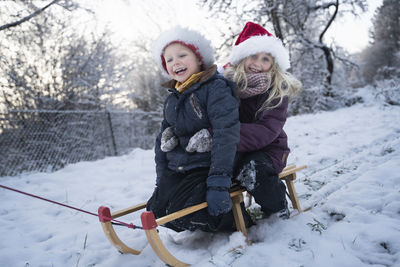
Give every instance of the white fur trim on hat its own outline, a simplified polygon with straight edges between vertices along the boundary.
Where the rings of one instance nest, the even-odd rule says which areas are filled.
[[[176,41],[181,42],[192,45],[196,47],[197,51],[201,56],[202,63],[203,63],[205,68],[211,67],[214,63],[214,50],[211,45],[211,42],[198,32],[196,31],[187,29],[180,26],[176,26],[171,29],[162,33],[153,43],[153,57],[157,64],[160,69],[163,70],[163,74],[169,75],[168,74],[162,65],[162,61],[161,57],[167,45]]]
[[[274,58],[276,63],[280,66],[281,69],[286,70],[290,67],[290,63],[289,54],[287,50],[283,45],[280,39],[273,36],[261,35],[253,36],[242,42],[237,45],[233,45],[230,62],[235,65],[236,65],[242,60],[247,57],[258,53],[263,52],[271,54]]]

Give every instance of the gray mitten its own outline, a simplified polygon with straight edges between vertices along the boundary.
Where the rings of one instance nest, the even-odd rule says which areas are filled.
[[[161,145],[160,147],[163,152],[168,152],[173,150],[178,144],[178,139],[175,135],[172,129],[172,127],[167,127],[163,132],[161,138]]]
[[[199,153],[207,152],[211,151],[212,143],[212,138],[210,132],[206,129],[202,129],[196,133],[190,138],[187,146],[186,149],[187,152],[201,152]]]

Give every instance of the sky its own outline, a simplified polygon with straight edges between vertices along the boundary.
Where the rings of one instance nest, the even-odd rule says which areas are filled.
[[[327,33],[326,37],[328,41],[332,39],[338,44],[342,46],[347,49],[350,53],[354,53],[359,52],[368,44],[370,40],[369,36],[369,32],[372,26],[372,19],[376,8],[382,5],[382,0],[368,0],[369,9],[366,13],[358,17],[350,15],[340,18],[333,24],[331,29]]]
[[[215,23],[212,19],[207,18],[207,12],[201,9],[195,4],[196,0],[177,0],[163,1],[147,0],[149,1],[135,0],[130,1],[122,0],[110,1],[104,0],[94,2],[94,7],[102,22],[109,22],[112,28],[118,33],[117,36],[128,39],[137,38],[137,36],[145,36],[154,39],[158,34],[162,30],[168,29],[172,25],[179,24],[187,26],[200,31],[208,36],[216,36]],[[361,16],[357,17],[349,15],[336,19],[326,35],[326,41],[329,42],[332,40],[346,49],[351,53],[360,52],[369,43],[369,30],[372,25],[371,20],[376,8],[382,4],[382,0],[367,0],[369,6],[369,10]]]
[[[178,233],[162,227],[158,227],[160,237],[165,246],[175,257],[196,267],[271,267],[277,266],[284,267],[302,266],[311,267],[400,267],[400,164],[400,126],[398,122],[400,106],[385,105],[374,87],[368,86],[354,93],[365,101],[354,106],[326,112],[289,117],[284,128],[289,137],[290,154],[288,164],[307,165],[307,169],[298,173],[295,185],[302,208],[313,207],[309,211],[299,214],[292,210],[292,218],[284,221],[273,216],[259,221],[248,229],[249,237],[254,243],[249,247],[240,232],[215,234],[185,231]],[[156,255],[148,243],[144,231],[115,227],[118,235],[128,246],[142,251],[140,255],[121,254],[108,242],[96,217],[0,188],[0,266],[12,267],[29,266],[121,267],[142,266],[161,267],[165,265]],[[154,150],[134,149],[131,153],[117,157],[110,157],[96,161],[71,164],[53,173],[38,172],[26,173],[16,177],[1,177],[0,184],[96,213],[99,206],[106,206],[115,211],[146,201],[153,192],[155,180]],[[123,222],[141,225],[139,212],[118,218]],[[253,203],[252,208],[258,207]]]

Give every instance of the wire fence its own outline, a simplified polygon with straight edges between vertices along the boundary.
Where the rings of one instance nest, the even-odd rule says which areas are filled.
[[[62,168],[67,164],[85,161],[97,160],[109,156],[123,155],[135,148],[149,149],[153,147],[156,135],[159,129],[161,118],[159,113],[131,112],[107,111],[65,111],[33,110],[13,110],[6,113],[0,113],[0,176],[13,176],[30,171],[54,171]]]

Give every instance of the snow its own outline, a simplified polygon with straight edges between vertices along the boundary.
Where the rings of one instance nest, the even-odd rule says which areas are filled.
[[[199,266],[343,266],[400,266],[400,108],[396,106],[385,106],[380,103],[358,105],[333,111],[290,117],[285,127],[292,151],[289,157],[289,163],[309,166],[298,174],[295,184],[302,208],[312,208],[287,220],[281,220],[273,216],[259,221],[257,225],[248,229],[253,244],[248,246],[240,233],[218,233],[186,232],[177,233],[159,226],[160,235],[167,249],[180,260]],[[122,240],[131,247],[142,251],[141,255],[122,255],[108,242],[96,217],[0,188],[0,237],[0,266],[165,266],[149,246],[143,231],[120,227],[116,229]],[[150,150],[135,149],[129,155],[108,158],[93,162],[82,162],[70,165],[54,173],[28,173],[15,177],[0,177],[0,184],[44,197],[96,213],[99,206],[104,205],[115,211],[147,200],[152,193],[155,181],[154,153]],[[140,212],[118,218],[122,221],[140,225]]]

